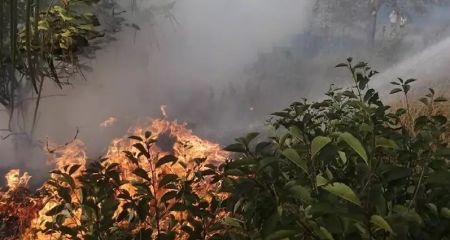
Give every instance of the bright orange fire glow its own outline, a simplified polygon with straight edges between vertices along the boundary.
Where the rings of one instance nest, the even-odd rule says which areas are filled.
[[[27,172],[24,172],[23,175],[20,175],[20,170],[18,169],[12,169],[5,175],[6,183],[7,187],[11,190],[14,190],[20,188],[20,187],[25,188],[26,188],[31,177]]]
[[[153,137],[157,138],[157,143],[153,145],[151,152],[157,158],[169,154],[176,156],[179,160],[189,165],[191,160],[197,158],[206,158],[207,163],[217,164],[224,161],[228,157],[227,153],[223,151],[220,145],[203,139],[195,135],[188,129],[186,124],[164,119],[153,119],[145,121],[138,127],[131,128],[126,136],[119,138],[113,140],[106,152],[107,163],[118,163],[121,170],[121,178],[132,181],[138,178],[132,173],[136,166],[127,159],[123,151],[133,149],[133,145],[136,141],[128,138],[129,135],[140,136],[144,136],[146,131],[150,131]],[[49,161],[55,164],[57,169],[63,169],[64,166],[78,164],[82,166],[73,174],[77,177],[84,169],[85,164],[87,160],[87,156],[84,143],[81,140],[75,139],[64,146],[56,147],[47,146]],[[21,233],[23,239],[48,239],[48,235],[44,235],[33,233],[30,229],[43,229],[46,222],[52,218],[45,214],[57,204],[55,201],[43,198],[35,200],[40,203],[35,205],[40,207],[37,214],[28,222],[30,226]],[[21,176],[19,170],[16,169],[11,171],[6,175],[9,192],[20,187],[26,187],[31,176],[25,173]],[[158,171],[173,173],[181,177],[186,176],[186,170],[177,165],[163,167]],[[206,181],[203,186],[193,186],[201,194],[205,194],[211,187]],[[151,170],[148,162],[142,160],[139,165],[147,171]],[[130,185],[124,184],[121,188],[125,189],[132,194],[133,190]],[[162,189],[155,194],[157,198],[162,196],[167,191]],[[72,202],[79,202],[79,196],[72,194]],[[64,224],[69,226],[77,222],[65,221]],[[161,111],[166,117],[165,106],[161,106]],[[2,201],[1,194],[5,194],[0,191],[0,201]],[[21,213],[17,213],[21,219]]]

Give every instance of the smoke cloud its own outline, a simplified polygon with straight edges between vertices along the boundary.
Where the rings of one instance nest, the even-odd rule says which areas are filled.
[[[90,156],[95,157],[101,155],[113,138],[121,136],[140,119],[147,117],[161,117],[160,105],[167,105],[167,117],[188,123],[195,133],[212,140],[225,144],[247,131],[260,130],[268,114],[302,97],[316,98],[324,92],[331,83],[349,83],[347,73],[332,68],[335,64],[350,56],[370,62],[372,66],[385,73],[376,79],[378,87],[384,87],[397,76],[409,75],[427,79],[445,79],[445,71],[450,49],[450,39],[439,43],[433,39],[442,39],[446,36],[430,36],[430,29],[427,25],[442,26],[449,21],[447,12],[438,7],[425,19],[419,19],[409,38],[405,40],[414,43],[407,49],[398,49],[394,52],[380,53],[398,57],[395,66],[387,65],[376,56],[369,56],[351,45],[338,49],[320,49],[320,43],[312,41],[306,50],[298,46],[299,36],[309,31],[313,14],[314,0],[180,0],[175,3],[169,14],[163,11],[153,15],[155,9],[166,4],[167,0],[152,1],[148,0],[119,0],[121,8],[127,11],[121,15],[127,22],[118,33],[113,35],[115,41],[101,44],[95,58],[81,60],[91,69],[72,81],[73,85],[62,90],[48,83],[39,113],[37,139],[63,143],[71,139],[79,128],[78,137],[85,142]],[[40,151],[41,145],[32,146],[34,151],[21,153],[20,146],[12,137],[0,143],[0,172],[13,167],[21,167],[34,175],[46,172],[44,166],[45,158]],[[306,54],[316,48],[319,53],[310,58]],[[7,123],[7,117],[0,112],[0,123]],[[389,24],[387,18],[379,24]],[[100,125],[110,118],[109,124]]]

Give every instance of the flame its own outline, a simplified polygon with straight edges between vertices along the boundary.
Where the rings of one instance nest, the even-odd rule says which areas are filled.
[[[118,119],[114,117],[110,117],[108,118],[104,121],[101,124],[100,122],[100,127],[105,127],[103,128],[109,127],[113,125],[117,122]]]
[[[162,115],[164,118],[167,118],[167,113],[166,108],[167,110],[167,105],[161,105],[160,108]]]
[[[107,150],[105,157],[105,163],[118,163],[121,170],[121,178],[129,181],[138,180],[136,175],[132,173],[137,167],[127,159],[123,151],[132,149],[136,141],[127,137],[130,135],[137,136],[144,136],[146,132],[150,132],[158,140],[152,147],[151,151],[155,158],[161,157],[168,154],[174,155],[182,162],[189,166],[192,159],[201,158],[205,158],[207,163],[217,164],[224,161],[228,158],[228,154],[222,150],[220,145],[201,138],[197,136],[188,128],[186,123],[180,123],[176,121],[170,121],[166,119],[147,119],[137,126],[129,129],[129,133],[125,136],[113,140]],[[67,168],[67,165],[80,165],[80,168],[74,172],[73,177],[81,174],[87,161],[86,147],[82,141],[78,139],[74,140],[62,146],[58,146],[54,144],[48,144],[47,149],[49,162],[55,164],[56,168],[60,170]],[[32,230],[41,229],[45,229],[45,223],[53,218],[45,214],[59,203],[53,199],[48,199],[40,198],[36,200],[38,208],[34,207],[34,217],[28,220],[28,228],[21,233],[23,239],[48,239],[49,236]],[[26,186],[31,176],[25,173],[21,176],[19,170],[13,169],[7,175],[8,188],[13,189]],[[161,173],[172,173],[177,174],[180,178],[189,174],[183,167],[176,165],[171,166],[165,166],[158,170],[157,176]],[[207,200],[206,194],[213,186],[207,182],[192,187],[201,195],[204,195]],[[150,172],[151,167],[147,161],[142,160],[140,163],[141,167]],[[75,213],[75,220],[63,222],[67,226],[75,224],[81,213]],[[132,194],[134,190],[130,184],[120,186]],[[168,191],[164,189],[159,189],[155,194],[157,198],[160,197]],[[79,203],[79,197],[75,192],[71,197],[73,203]],[[165,106],[161,106],[162,114],[166,117]],[[183,218],[182,213],[174,214],[176,218]],[[63,236],[52,235],[51,237],[56,239]],[[121,210],[122,202],[115,214]],[[52,188],[44,185],[44,188],[49,187],[50,192]],[[0,190],[0,198],[2,193]]]
[[[22,176],[20,174],[20,170],[18,169],[13,169],[9,171],[5,176],[7,187],[12,191],[21,187],[24,188],[26,188],[31,177],[28,173],[29,172],[24,172]]]

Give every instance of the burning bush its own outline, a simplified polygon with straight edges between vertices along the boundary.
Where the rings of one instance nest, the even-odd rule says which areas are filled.
[[[133,128],[131,137],[114,140],[103,160],[87,161],[82,142],[74,141],[63,148],[55,148],[49,152],[58,165],[37,196],[31,195],[24,187],[29,179],[29,175],[13,171],[9,174],[9,190],[0,194],[0,233],[2,238],[50,239],[254,239],[448,239],[450,226],[450,149],[447,137],[450,131],[447,118],[433,109],[447,100],[435,95],[433,89],[421,102],[430,110],[416,116],[411,113],[410,105],[394,110],[384,104],[375,90],[369,87],[370,78],[377,73],[364,63],[353,64],[351,59],[337,66],[349,68],[355,85],[347,89],[330,89],[323,101],[311,103],[306,100],[295,102],[281,112],[277,112],[269,123],[273,135],[264,141],[257,142],[258,133],[251,133],[224,149],[235,154],[229,156],[218,145],[201,139],[188,130],[185,125],[161,119],[151,121],[147,128]],[[402,93],[406,100],[413,80],[398,79],[391,94]]]
[[[222,228],[221,218],[225,213],[218,207],[225,195],[219,192],[218,183],[221,177],[218,167],[228,155],[217,145],[197,137],[184,124],[159,119],[150,121],[148,127],[130,129],[134,136],[114,140],[103,160],[87,161],[83,143],[77,139],[64,146],[52,148],[48,147],[49,156],[57,165],[57,169],[50,173],[50,177],[43,187],[39,197],[35,197],[25,188],[30,176],[26,173],[21,177],[18,170],[11,171],[8,175],[9,190],[1,193],[0,200],[2,231],[5,238],[46,239],[52,238],[77,239],[151,239],[152,237],[162,239],[215,239]]]

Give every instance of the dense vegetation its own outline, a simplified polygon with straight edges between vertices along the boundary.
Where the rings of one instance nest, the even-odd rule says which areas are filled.
[[[391,94],[402,94],[405,100],[405,107],[393,109],[384,104],[377,91],[369,87],[370,79],[377,73],[365,63],[355,64],[350,59],[338,66],[350,70],[354,85],[345,89],[331,87],[322,101],[309,103],[306,99],[291,104],[288,108],[274,114],[268,124],[271,131],[268,137],[261,137],[256,133],[249,133],[224,149],[234,153],[231,159],[217,166],[199,158],[184,162],[171,155],[160,157],[150,150],[158,139],[149,132],[141,136],[130,137],[135,143],[132,150],[123,153],[134,167],[132,181],[122,178],[121,164],[110,163],[105,159],[91,162],[85,166],[73,165],[52,172],[45,191],[49,200],[58,203],[45,214],[49,217],[43,229],[34,229],[36,234],[59,236],[65,239],[450,239],[450,155],[448,118],[438,109],[447,100],[437,96],[432,88],[420,101],[427,110],[417,116],[412,111],[410,91],[414,79],[394,81]],[[177,174],[163,170],[180,167],[184,170]],[[146,164],[152,171],[146,172],[141,164]]]
[[[9,123],[5,126],[1,126],[1,130],[14,134],[32,135],[36,125],[38,111],[45,81],[52,82],[61,88],[65,85],[70,84],[69,80],[75,74],[82,74],[79,58],[82,54],[87,54],[90,40],[104,35],[95,29],[100,23],[90,6],[99,0],[60,0],[56,1],[38,0],[11,0],[9,1],[1,1],[0,6],[0,105],[9,117]]]

